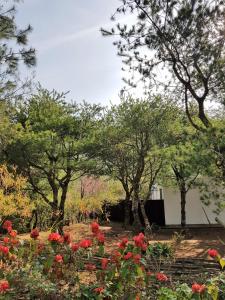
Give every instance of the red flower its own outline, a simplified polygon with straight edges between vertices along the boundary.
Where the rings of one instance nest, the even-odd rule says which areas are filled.
[[[48,237],[48,240],[51,242],[60,242],[61,238],[61,235],[57,233],[50,233]]]
[[[95,288],[94,291],[95,292],[99,294],[101,294],[104,290],[104,288],[102,287],[97,287],[99,288]]]
[[[2,293],[9,289],[10,288],[9,283],[7,280],[1,280],[0,283],[0,292]]]
[[[104,244],[105,240],[105,237],[103,233],[99,232],[96,237],[98,241],[100,244]]]
[[[118,262],[118,261],[121,257],[121,253],[119,251],[115,250],[114,250],[112,254],[112,261],[114,262]]]
[[[9,233],[12,229],[12,222],[10,220],[6,220],[3,224],[2,228],[3,226],[3,229],[6,229]]]
[[[119,245],[120,250],[121,249],[125,249],[127,245],[128,241],[128,238],[124,237],[126,238],[123,238]]]
[[[18,239],[13,239],[15,238],[11,239],[11,243],[12,245],[16,245],[20,242],[19,241]]]
[[[97,234],[99,231],[99,224],[96,222],[92,222],[91,225],[91,230],[93,234]]]
[[[7,244],[11,241],[10,240],[8,237],[4,237],[3,240],[4,243]]]
[[[205,289],[205,285],[201,285],[201,284],[194,283],[192,286],[192,292],[195,293],[203,293]]]
[[[79,244],[77,243],[75,243],[71,245],[71,247],[72,251],[76,252],[79,248]]]
[[[85,269],[89,271],[95,271],[96,269],[96,265],[92,264],[88,263],[90,264],[86,264],[85,267]]]
[[[9,253],[9,248],[5,246],[0,245],[0,252],[1,252],[6,255]]]
[[[63,257],[59,254],[55,256],[55,261],[58,263],[63,263]]]
[[[110,261],[106,258],[102,258],[101,262],[101,266],[104,271],[106,269],[109,262]]]
[[[146,274],[148,276],[153,276],[155,274],[153,272],[149,271],[147,271]]]
[[[145,251],[147,250],[147,244],[146,243],[142,243],[141,248],[144,252]]]
[[[157,280],[161,282],[163,282],[168,281],[168,277],[163,273],[157,273],[156,276]]]
[[[32,230],[30,234],[30,237],[34,239],[37,239],[39,235],[39,230],[36,228]]]
[[[133,241],[134,240],[136,246],[142,248],[142,246],[144,243],[145,237],[143,233],[139,233],[139,235],[133,237]]]
[[[133,253],[132,252],[128,252],[124,257],[125,261],[126,260],[130,259],[133,255]]]
[[[67,244],[70,244],[71,242],[71,238],[69,233],[65,233],[63,237],[63,242]]]
[[[86,239],[82,240],[79,244],[80,247],[82,248],[86,248],[91,247],[92,243],[92,241],[88,239]]]
[[[40,253],[45,247],[45,243],[41,242],[39,242],[37,252]]]
[[[17,232],[15,230],[11,230],[9,233],[11,237],[15,238],[17,236]]]
[[[133,256],[133,259],[136,264],[140,263],[141,255],[139,254],[137,254]]]
[[[214,249],[209,249],[208,251],[208,255],[213,258],[220,256],[219,255],[218,251]]]

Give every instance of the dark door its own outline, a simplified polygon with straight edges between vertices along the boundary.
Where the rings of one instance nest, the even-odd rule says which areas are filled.
[[[165,226],[165,217],[164,204],[164,200],[150,200],[145,203],[145,207],[146,213],[148,217],[151,224],[156,224],[160,226]]]

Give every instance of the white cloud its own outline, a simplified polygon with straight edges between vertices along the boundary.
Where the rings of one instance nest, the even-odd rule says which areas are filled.
[[[100,29],[101,28],[110,28],[117,23],[111,21],[107,23],[103,24],[96,25],[92,27],[86,28],[74,33],[66,35],[60,36],[54,37],[56,38],[51,38],[41,43],[38,40],[37,48],[40,54],[51,49],[57,47],[61,45],[70,43],[75,41],[81,38],[86,38],[87,36],[95,34],[97,36],[95,37],[101,36]],[[117,20],[121,23],[129,23],[133,17],[131,16],[127,16]]]

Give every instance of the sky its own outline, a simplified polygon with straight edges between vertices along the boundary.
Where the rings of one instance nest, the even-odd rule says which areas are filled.
[[[117,50],[113,44],[113,39],[108,37],[103,37],[100,32],[101,27],[110,29],[115,24],[109,19],[120,4],[119,0],[24,0],[17,5],[17,10],[16,21],[18,25],[24,27],[29,24],[33,27],[33,31],[29,36],[29,44],[37,50],[37,65],[34,69],[35,73],[35,80],[40,82],[43,87],[50,89],[55,89],[60,92],[71,92],[67,95],[67,99],[79,102],[83,100],[92,103],[99,103],[106,105],[119,102],[119,91],[124,85],[122,78],[124,74],[121,70],[122,64],[121,59],[117,55]],[[26,77],[28,73],[27,69],[23,69],[23,76]]]

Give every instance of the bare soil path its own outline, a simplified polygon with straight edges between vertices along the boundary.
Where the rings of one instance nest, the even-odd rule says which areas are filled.
[[[157,232],[153,233],[153,236],[149,239],[149,243],[160,242],[170,242],[174,240],[174,236],[178,238],[179,242],[177,244],[175,253],[176,257],[203,258],[207,258],[207,250],[210,248],[216,248],[223,256],[225,253],[225,229],[217,227],[213,227],[211,228],[192,228],[188,229],[188,233],[186,237],[182,235],[179,229],[162,229]],[[113,223],[106,226],[101,226],[101,230],[105,233],[105,240],[106,250],[110,252],[110,250],[115,248],[123,237],[127,237],[131,240],[135,234],[130,230],[124,230],[121,224]],[[78,241],[84,238],[88,238],[92,237],[90,230],[90,225],[86,224],[72,224],[72,225],[64,227],[65,232],[69,232],[74,242]],[[47,240],[49,232],[40,232],[40,240]],[[30,234],[21,234],[20,237],[22,239],[28,239]]]

